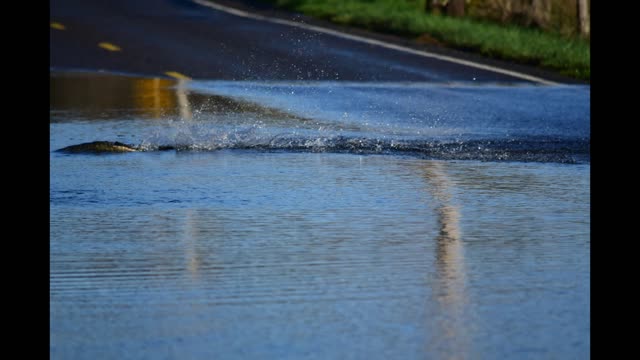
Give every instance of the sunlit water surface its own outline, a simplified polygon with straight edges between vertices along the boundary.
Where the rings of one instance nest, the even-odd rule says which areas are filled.
[[[53,74],[51,78],[50,235],[50,352],[52,358],[237,359],[493,359],[590,358],[590,188],[588,87],[541,87],[378,84],[289,84],[202,82],[176,83],[168,80],[80,74]],[[156,151],[101,155],[57,153],[60,147],[95,140],[109,140],[144,145],[150,150],[162,144],[184,145],[181,151]],[[480,157],[470,148],[445,147],[424,151],[433,141],[478,146],[500,143]],[[537,143],[552,144],[543,152],[514,150],[510,144],[526,147]],[[416,145],[409,150],[392,146],[392,142]]]

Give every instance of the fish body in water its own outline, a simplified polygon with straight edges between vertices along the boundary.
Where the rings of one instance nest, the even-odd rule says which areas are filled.
[[[88,153],[92,154],[109,153],[120,153],[142,151],[148,151],[151,149],[146,149],[139,146],[131,145],[119,142],[103,141],[96,141],[68,146],[57,150],[57,152],[72,153]],[[176,146],[167,145],[163,145],[153,149],[159,151],[176,150]]]
[[[118,153],[140,151],[140,149],[134,146],[119,142],[101,141],[94,141],[70,146],[57,150],[58,152],[75,153]]]

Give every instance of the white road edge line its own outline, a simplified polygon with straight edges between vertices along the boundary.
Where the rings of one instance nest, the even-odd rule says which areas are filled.
[[[247,18],[295,27],[318,32],[342,38],[382,47],[429,58],[433,58],[458,64],[502,74],[546,85],[559,85],[559,83],[529,75],[509,70],[499,68],[466,60],[459,59],[449,56],[436,54],[390,43],[378,40],[366,38],[361,36],[349,34],[321,27],[288,20],[267,17],[251,13],[222,5],[206,0],[192,0],[197,4],[208,7],[237,16]]]

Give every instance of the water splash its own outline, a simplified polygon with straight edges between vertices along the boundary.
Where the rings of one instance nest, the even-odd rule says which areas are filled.
[[[351,135],[323,135],[308,133],[303,130],[287,133],[273,133],[270,128],[261,127],[258,123],[254,126],[222,130],[202,128],[199,124],[177,128],[172,136],[165,133],[144,140],[140,145],[128,145],[139,151],[161,151],[165,150],[186,151],[217,151],[225,149],[262,151],[315,152],[365,154],[408,155],[427,159],[450,160],[513,161],[573,163],[588,163],[590,159],[590,139],[567,139],[536,137],[515,139],[439,140],[409,139],[398,137],[367,137]],[[84,151],[98,153],[105,152],[101,142],[95,142],[97,149],[99,144],[101,151]],[[80,145],[73,145],[59,150],[63,152],[80,152],[67,150]],[[115,150],[111,152],[122,152]]]
[[[152,79],[108,78],[107,84],[110,91],[103,92],[101,87],[90,87],[91,106],[76,103],[93,79],[53,78],[54,84],[76,96],[53,98],[52,123],[55,129],[64,129],[67,137],[56,139],[51,149],[62,148],[98,135],[101,139],[128,143],[138,151],[174,150],[179,151],[211,151],[234,149],[263,151],[336,152],[360,154],[396,154],[448,160],[517,161],[580,163],[590,162],[590,114],[588,103],[590,92],[588,87],[565,86],[546,88],[519,86],[450,84],[299,82],[252,82],[196,81],[183,84]]]

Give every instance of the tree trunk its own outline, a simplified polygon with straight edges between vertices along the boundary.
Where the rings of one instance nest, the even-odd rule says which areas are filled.
[[[533,0],[531,6],[531,15],[533,23],[539,27],[539,28],[546,29],[550,28],[551,16],[551,0]]]
[[[578,28],[580,34],[586,37],[590,37],[590,17],[589,19],[590,10],[588,7],[588,0],[577,0],[578,14],[578,24],[579,30]]]
[[[455,17],[460,17],[464,16],[465,0],[450,0],[447,5],[447,15]]]
[[[425,0],[425,11],[432,14],[436,15],[440,15],[446,10],[442,0]]]

